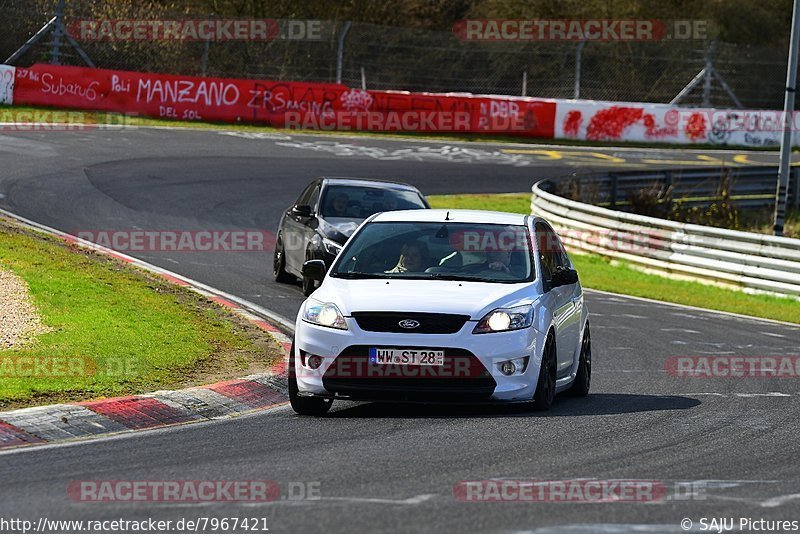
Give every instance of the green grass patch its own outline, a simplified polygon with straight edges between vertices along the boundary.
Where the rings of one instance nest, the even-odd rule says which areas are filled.
[[[681,304],[800,324],[800,301],[794,299],[750,294],[695,282],[675,280],[660,276],[641,272],[625,264],[596,255],[571,253],[571,255],[584,287]],[[433,208],[467,209],[478,209],[530,214],[530,193],[513,194],[435,195],[426,197]]]
[[[671,148],[676,150],[685,149],[701,149],[705,147],[689,144],[666,144],[623,141],[587,141],[563,139],[551,139],[525,136],[423,132],[390,132],[337,131],[302,129],[285,129],[259,125],[204,121],[186,121],[171,119],[164,119],[104,112],[66,109],[55,109],[38,106],[14,106],[0,105],[0,117],[7,109],[21,112],[54,111],[71,111],[82,113],[85,121],[92,124],[110,124],[116,126],[176,127],[198,129],[245,131],[291,135],[325,135],[340,136],[345,135],[413,140],[428,140],[446,142],[513,143],[524,144],[543,144],[560,146],[589,147]],[[718,145],[709,148],[716,150],[725,150],[778,151],[777,147],[751,147]],[[9,116],[3,120],[9,121]]]
[[[445,195],[431,195],[426,197],[432,208],[467,209],[484,210],[529,214],[531,206],[531,193],[503,193],[501,194],[467,194]]]
[[[270,337],[246,321],[197,294],[169,283],[142,270],[24,229],[5,221],[0,221],[0,268],[11,270],[28,284],[31,297],[45,324],[53,330],[37,337],[31,344],[0,351],[0,409],[22,406],[130,394],[202,384],[265,370],[280,354],[280,348]],[[71,371],[55,370],[49,364],[33,372],[14,363],[25,357],[38,358],[40,362],[61,362]]]

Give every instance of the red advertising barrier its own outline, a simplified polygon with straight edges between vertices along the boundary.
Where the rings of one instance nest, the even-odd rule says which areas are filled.
[[[495,133],[553,138],[555,122],[555,101],[537,99],[360,90],[334,84],[192,77],[37,64],[30,68],[17,68],[13,98],[16,105],[34,105],[106,111],[174,119],[253,123],[283,127],[340,130],[401,131]]]
[[[262,122],[272,124],[288,111],[320,113],[331,109],[347,87],[331,84],[290,83],[232,79],[190,77],[38,64],[28,69],[17,67],[13,102],[18,105],[39,105],[108,111],[184,120],[204,120],[234,122]]]

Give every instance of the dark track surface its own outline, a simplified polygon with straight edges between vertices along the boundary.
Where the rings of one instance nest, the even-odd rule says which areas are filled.
[[[587,298],[592,317],[595,366],[593,393],[588,399],[561,399],[546,416],[508,407],[431,407],[341,403],[324,419],[297,418],[286,408],[234,420],[61,447],[24,450],[0,455],[0,517],[67,519],[173,519],[215,516],[266,517],[271,531],[485,531],[532,530],[571,532],[630,531],[638,524],[646,532],[680,532],[681,518],[740,517],[800,520],[800,407],[797,380],[670,378],[663,371],[666,358],[677,355],[771,355],[800,353],[800,332],[797,328],[593,293]],[[65,231],[124,229],[175,230],[228,229],[275,229],[279,215],[310,178],[321,173],[403,179],[426,193],[527,191],[534,180],[586,168],[594,161],[601,169],[642,164],[644,159],[691,160],[690,152],[629,151],[515,147],[540,153],[511,155],[492,145],[452,145],[389,141],[303,137],[251,139],[210,132],[145,130],[0,134],[0,207]],[[81,503],[70,501],[65,488],[73,480],[276,480],[284,490],[289,482],[319,482],[322,500],[252,506],[237,504],[195,506]],[[668,499],[660,503],[462,503],[453,498],[452,487],[460,481],[490,478],[541,479],[589,478],[658,480],[666,484]],[[271,283],[270,254],[266,252],[142,253],[132,254],[292,317],[302,299],[299,288]],[[703,500],[673,500],[675,482],[727,481],[707,484]],[[774,162],[776,154],[747,154],[748,162]],[[706,153],[730,161],[734,154]]]

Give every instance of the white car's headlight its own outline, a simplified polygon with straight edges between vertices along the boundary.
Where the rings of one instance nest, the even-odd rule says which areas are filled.
[[[326,252],[332,255],[337,255],[341,251],[343,247],[338,243],[334,241],[327,238],[323,238],[322,241],[323,246]]]
[[[478,322],[473,331],[474,334],[491,333],[523,329],[531,326],[533,321],[533,305],[523,305],[510,308],[501,308],[491,311]]]
[[[314,324],[322,326],[344,330],[348,329],[345,319],[336,305],[332,303],[325,303],[309,298],[305,305],[302,317],[304,321]]]

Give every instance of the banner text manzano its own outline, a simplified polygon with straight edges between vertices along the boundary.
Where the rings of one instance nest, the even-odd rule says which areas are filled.
[[[282,127],[361,129],[373,131],[442,131],[488,133],[509,133],[517,135],[552,138],[556,110],[554,101],[535,98],[493,97],[352,89],[339,84],[208,78],[37,64],[30,68],[16,68],[13,97],[14,104],[108,111],[174,119],[254,123]]]

